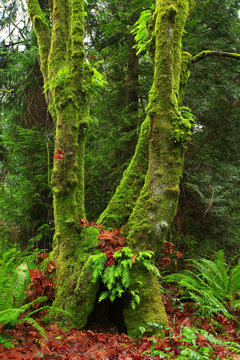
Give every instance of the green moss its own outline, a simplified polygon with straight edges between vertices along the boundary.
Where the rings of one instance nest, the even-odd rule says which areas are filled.
[[[47,21],[39,5],[39,4],[38,0],[28,0],[27,4],[28,6],[28,12],[36,33],[38,42],[40,59],[41,63],[41,69],[45,83],[47,81],[48,77],[48,59],[50,48],[50,29]]]
[[[85,326],[94,306],[98,289],[98,284],[94,284],[90,281],[92,262],[90,255],[101,251],[96,248],[98,241],[99,230],[93,227],[82,229],[80,243],[75,244],[75,249],[70,252],[70,254],[62,248],[60,254],[54,251],[55,259],[51,254],[51,259],[57,262],[57,275],[55,279],[55,298],[52,309],[49,313],[46,319],[49,322],[56,322],[61,328],[66,329],[76,327],[80,329]],[[55,308],[59,308],[67,312],[66,313],[56,311]]]
[[[153,334],[162,336],[164,334],[159,332],[154,325],[148,323],[158,323],[164,326],[168,326],[168,321],[166,315],[163,303],[162,304],[161,296],[160,287],[156,277],[142,266],[137,265],[132,268],[131,275],[131,282],[130,289],[138,290],[140,295],[140,302],[134,311],[130,305],[124,309],[124,318],[125,324],[127,328],[128,335],[133,336],[140,336],[141,334],[139,328],[140,326],[145,328],[145,332],[149,337]]]
[[[155,63],[154,82],[149,97],[148,113],[150,121],[149,161],[146,180],[129,220],[127,227],[129,232],[127,240],[128,244],[135,249],[150,249],[158,253],[174,218],[176,212],[179,194],[179,185],[182,173],[184,158],[184,141],[188,137],[189,127],[185,123],[179,111],[179,102],[182,102],[183,95],[189,75],[188,70],[190,55],[185,52],[182,57],[181,46],[183,30],[189,11],[188,0],[166,2],[162,0],[157,2],[155,29],[156,38],[155,51]],[[178,132],[180,141],[176,143],[176,132]]]

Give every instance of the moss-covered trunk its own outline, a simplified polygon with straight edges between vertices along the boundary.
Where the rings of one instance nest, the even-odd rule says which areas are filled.
[[[109,226],[121,226],[127,223],[124,230],[128,234],[127,241],[129,246],[137,252],[148,249],[154,251],[156,255],[161,251],[163,242],[175,216],[179,194],[179,185],[182,173],[186,143],[190,131],[191,125],[189,121],[183,118],[180,110],[186,85],[188,80],[191,55],[182,51],[182,36],[186,20],[196,1],[192,0],[158,0],[155,13],[153,16],[155,25],[154,81],[150,94],[146,120],[143,124],[135,154],[117,190],[106,209],[98,220]],[[139,287],[141,298],[140,304],[134,312],[129,306],[124,311],[126,325],[130,334],[139,335],[139,326],[143,326],[149,334],[155,331],[149,323],[167,324],[167,320],[161,299],[159,286],[157,280],[146,269],[134,267],[131,275],[133,279],[140,278],[142,283]]]
[[[62,309],[69,310],[73,315],[75,327],[78,322],[80,314],[84,314],[81,320],[81,325],[85,325],[87,312],[86,303],[95,303],[95,290],[89,283],[89,270],[87,265],[90,249],[96,247],[96,235],[94,246],[90,240],[87,245],[80,236],[80,228],[77,216],[84,218],[85,214],[84,205],[84,152],[89,120],[89,90],[91,86],[91,69],[84,59],[84,0],[57,0],[50,2],[51,24],[51,30],[48,21],[40,8],[38,0],[28,0],[28,11],[34,26],[38,41],[41,64],[41,69],[44,79],[45,91],[49,110],[55,123],[56,130],[55,145],[54,164],[51,183],[53,195],[55,232],[51,257],[56,261],[55,298],[54,305]],[[66,326],[68,317],[64,316],[56,317],[54,310],[49,316]],[[81,287],[85,289],[83,298],[77,291],[78,276],[81,280]],[[84,310],[81,312],[79,308],[79,302]],[[85,292],[89,293],[87,299]]]
[[[144,185],[128,222],[128,244],[134,251],[149,249],[157,254],[161,251],[162,244],[175,216],[179,194],[179,185],[183,167],[185,146],[189,131],[190,124],[182,117],[179,107],[179,99],[181,102],[184,85],[182,69],[182,36],[184,28],[190,9],[195,1],[181,0],[159,0],[156,5],[155,20],[155,46],[154,69],[154,80],[149,99],[148,114],[150,121],[149,148],[149,158],[147,174]],[[143,311],[139,305],[139,311],[132,312],[129,308],[125,313],[125,321],[132,335],[137,334],[137,326],[131,331],[133,323],[143,326],[150,331],[151,327],[150,322],[166,323],[163,307],[161,302],[159,288],[154,291],[153,280],[149,282],[147,270],[142,269],[146,273],[142,275],[144,293],[154,293],[153,301],[148,301],[147,310]],[[134,271],[134,277],[140,276],[137,267]],[[186,66],[186,60],[185,55],[183,65]]]
[[[91,228],[80,235],[77,216],[84,217],[84,148],[88,125],[89,109],[88,91],[91,80],[91,69],[84,62],[84,50],[83,46],[84,32],[84,21],[83,0],[57,0],[50,2],[52,29],[51,32],[37,0],[28,0],[28,10],[38,38],[41,66],[49,108],[56,125],[55,154],[52,182],[54,205],[55,233],[52,256],[57,263],[55,300],[54,305],[59,308],[70,312],[73,317],[70,324],[67,313],[57,315],[54,309],[48,316],[64,326],[84,327],[93,308],[98,288],[90,282],[92,258],[88,255],[96,253],[97,229]],[[183,29],[194,0],[157,0],[155,16],[155,43],[154,80],[150,95],[147,117],[142,126],[136,152],[117,190],[108,207],[98,221],[117,228],[127,222],[128,244],[134,251],[150,249],[157,254],[175,214],[179,192],[179,183],[182,171],[185,145],[189,129],[189,122],[181,116],[179,108],[188,76],[187,67],[190,58],[188,54],[182,55],[181,44]],[[124,309],[125,323],[130,335],[139,335],[139,326],[144,326],[149,335],[157,330],[148,322],[166,325],[167,319],[161,298],[159,284],[155,276],[144,267],[137,265],[132,267],[130,288],[137,283],[141,301],[135,310],[128,306]]]

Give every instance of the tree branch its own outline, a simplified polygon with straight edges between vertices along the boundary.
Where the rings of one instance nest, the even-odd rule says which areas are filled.
[[[9,89],[2,89],[1,87],[0,91],[5,92],[9,92],[10,94],[13,90],[14,89],[7,90]]]
[[[49,2],[52,20],[52,27],[51,46],[49,60],[49,76],[55,77],[58,71],[65,65],[66,60],[68,51],[68,47],[69,21],[69,6],[72,1],[66,0],[54,0]]]
[[[41,70],[44,78],[44,82],[46,83],[48,76],[48,57],[50,49],[50,31],[48,23],[40,7],[38,0],[29,0],[27,1],[28,11],[29,15],[34,27],[35,32],[37,37],[40,57],[41,65]]]
[[[196,55],[192,57],[191,64],[191,65],[195,63],[208,57],[212,57],[213,56],[222,58],[221,57],[233,58],[239,60],[240,60],[240,54],[234,53],[230,53],[221,51],[209,50],[205,50],[207,51],[203,51]]]
[[[71,58],[72,62],[75,72],[77,69],[77,73],[82,68],[84,61],[84,1],[82,0],[73,0],[72,2],[71,15],[71,34],[70,32],[71,40]]]

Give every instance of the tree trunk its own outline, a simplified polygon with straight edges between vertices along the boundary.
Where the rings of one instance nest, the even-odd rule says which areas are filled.
[[[77,217],[84,217],[84,147],[88,123],[89,102],[88,93],[91,71],[84,62],[83,35],[84,14],[83,9],[83,0],[55,0],[51,8],[52,20],[52,28],[51,37],[48,25],[37,0],[28,0],[28,10],[37,35],[43,76],[50,110],[56,125],[55,154],[52,182],[54,205],[55,231],[52,256],[57,263],[55,300],[53,305],[70,313],[73,317],[71,321],[66,312],[58,314],[54,309],[49,313],[49,318],[64,327],[84,327],[93,308],[98,288],[90,280],[93,259],[88,255],[99,253],[96,249],[98,231],[94,228],[89,228],[80,234]],[[121,226],[129,220],[126,228],[128,245],[135,251],[150,249],[158,254],[167,231],[175,215],[179,192],[179,182],[181,178],[185,146],[189,130],[189,123],[181,115],[179,107],[188,76],[187,67],[189,56],[182,56],[181,47],[182,34],[187,17],[195,0],[157,0],[155,16],[155,45],[154,80],[149,99],[148,114],[142,127],[136,152],[110,205],[99,219],[109,226]],[[141,301],[134,311],[128,304],[124,310],[125,323],[129,334],[135,336],[140,334],[139,326],[143,326],[148,334],[156,333],[156,327],[150,323],[167,324],[167,318],[161,298],[159,282],[153,274],[140,265],[132,266],[131,275],[130,290],[137,286]]]
[[[100,216],[99,221],[110,226],[125,224],[128,217],[130,215],[125,231],[128,235],[127,241],[129,246],[136,251],[148,249],[154,251],[157,256],[161,250],[163,242],[175,216],[179,194],[179,185],[182,173],[186,143],[189,133],[189,123],[182,117],[179,107],[182,103],[185,88],[188,80],[191,54],[181,52],[182,37],[184,26],[194,1],[168,1],[158,0],[155,15],[155,41],[154,82],[149,96],[148,115],[142,128],[136,152],[116,192],[104,213]],[[125,323],[130,334],[134,336],[139,335],[139,326],[143,326],[148,333],[155,331],[149,323],[167,324],[167,320],[161,300],[159,286],[156,278],[143,268],[134,267],[131,274],[132,279],[142,279],[139,288],[141,296],[141,301],[134,312],[129,306],[124,310]],[[146,172],[146,177],[143,187],[141,188],[140,174],[135,172],[135,163],[142,167],[142,182]],[[149,160],[143,161],[143,154],[139,150],[144,143],[144,153],[148,154],[146,148],[149,144]],[[136,206],[133,205],[137,198]]]
[[[89,119],[89,93],[91,86],[91,70],[89,65],[84,62],[84,0],[55,0],[50,8],[52,25],[51,32],[38,0],[28,0],[28,11],[34,26],[38,41],[41,64],[41,69],[44,78],[45,90],[48,106],[56,127],[54,165],[52,175],[52,184],[54,212],[55,232],[51,257],[56,261],[55,297],[54,306],[67,310],[73,314],[74,321],[71,322],[76,326],[79,321],[81,326],[85,325],[84,318],[93,309],[80,311],[78,305],[81,298],[84,303],[82,309],[86,308],[86,303],[94,304],[96,288],[89,281],[88,266],[89,248],[96,247],[97,235],[93,236],[94,246],[90,240],[88,244],[80,236],[80,228],[77,216],[85,217],[84,204],[84,151]],[[49,313],[49,319],[58,321],[63,326],[67,326],[69,322],[69,316],[57,314],[53,311]],[[80,287],[85,287],[86,294],[83,290],[84,297],[77,295],[77,276],[82,279]],[[87,293],[90,299],[93,292],[92,300],[87,299]],[[81,256],[75,250],[80,249]]]

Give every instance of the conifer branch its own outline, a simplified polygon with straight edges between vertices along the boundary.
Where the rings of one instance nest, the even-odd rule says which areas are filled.
[[[222,57],[233,58],[239,60],[240,60],[240,54],[235,53],[231,53],[222,51],[209,50],[205,50],[196,55],[192,57],[191,64],[191,65],[195,63],[208,57],[212,57],[213,56],[221,58]]]

